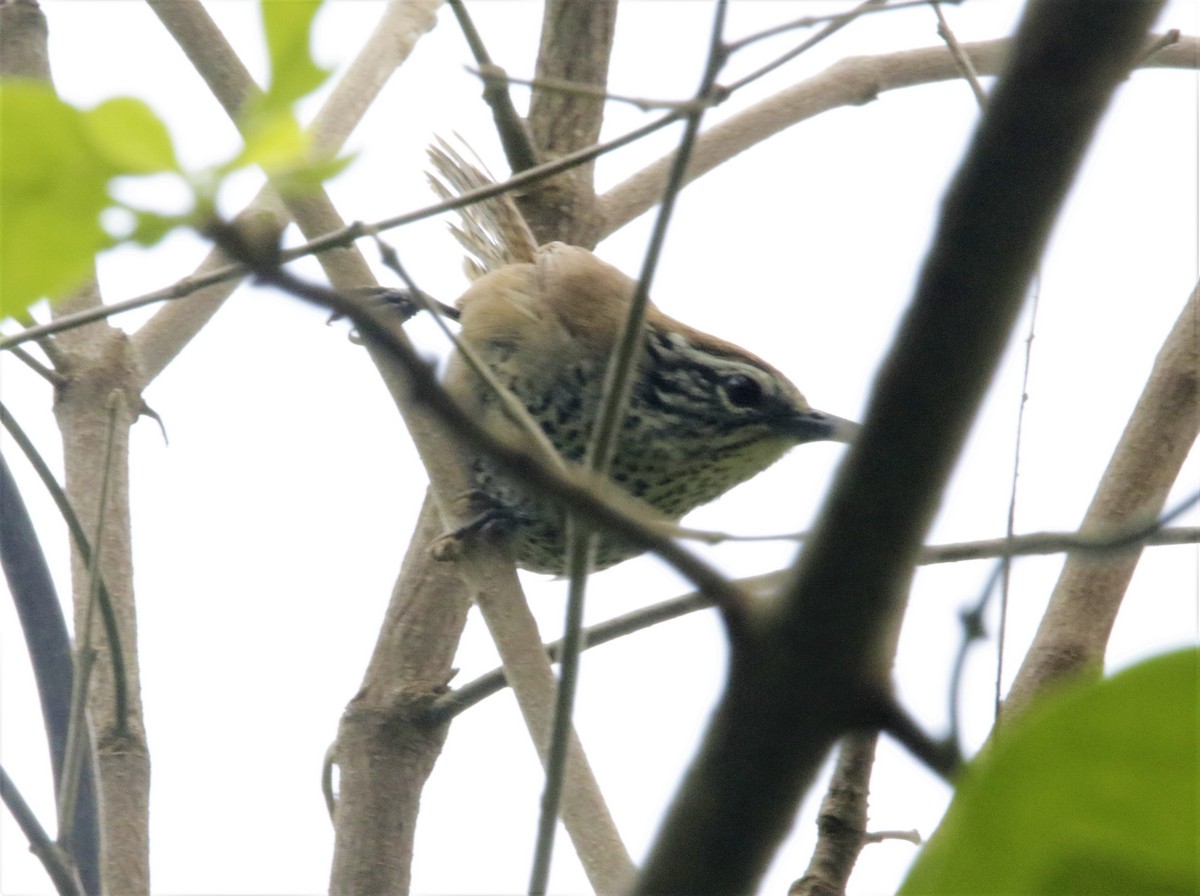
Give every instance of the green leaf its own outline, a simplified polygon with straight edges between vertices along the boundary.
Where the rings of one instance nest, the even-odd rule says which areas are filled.
[[[150,211],[130,209],[134,216],[134,226],[127,238],[143,246],[151,246],[156,244],[160,241],[172,230],[188,223],[188,219],[184,217],[163,215]]]
[[[321,0],[262,0],[260,7],[270,63],[270,77],[265,106],[270,109],[289,108],[292,103],[314,91],[326,80],[330,72],[316,64],[310,53],[310,34],[313,21],[321,5]]]
[[[84,121],[98,156],[107,159],[115,170],[128,174],[146,174],[167,171],[175,171],[179,168],[169,132],[162,120],[142,101],[129,97],[122,97],[108,100],[84,114]]]
[[[216,170],[221,175],[250,164],[256,164],[279,184],[292,179],[297,190],[301,183],[320,183],[320,175],[307,176],[301,172],[329,165],[324,161],[311,158],[311,137],[299,124],[293,109],[294,103],[323,84],[330,72],[316,64],[310,53],[310,35],[314,19],[321,5],[321,0],[259,0],[269,58],[270,72],[267,90],[247,103],[240,117],[239,124],[246,146],[239,155]]]
[[[1200,650],[1186,650],[1147,661],[1103,681],[1053,697],[1002,732],[991,750],[967,770],[939,830],[925,847],[900,892],[904,896],[923,894],[1054,894],[1195,895],[1200,884],[1198,738],[1200,730]]]
[[[44,296],[58,297],[81,283],[87,277],[95,254],[110,242],[99,222],[100,211],[108,205],[107,182],[114,171],[96,157],[82,113],[58,99],[48,84],[22,80],[5,80],[0,86],[0,266],[0,319],[17,314]]]
[[[255,114],[246,124],[243,129],[245,144],[241,152],[222,169],[230,171],[248,165],[258,165],[270,176],[302,164],[307,159],[310,139],[290,112],[285,110],[274,114]]]
[[[282,195],[302,195],[311,194],[325,182],[340,174],[355,160],[357,154],[349,153],[341,156],[325,159],[319,159],[283,173],[273,181],[273,185]]]

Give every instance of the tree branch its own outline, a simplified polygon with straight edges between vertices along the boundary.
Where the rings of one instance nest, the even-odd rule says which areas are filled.
[[[511,170],[515,173],[534,167],[538,164],[537,154],[525,124],[517,112],[502,68],[494,64],[479,33],[470,17],[463,0],[449,0],[449,4],[457,20],[474,58],[481,72],[485,73],[483,83],[483,98],[492,110],[494,123]]]
[[[804,875],[789,887],[787,896],[843,896],[851,872],[866,841],[867,811],[870,779],[875,757],[878,734],[862,732],[848,735],[842,739],[833,775],[820,808],[817,821],[818,836],[817,844]]]
[[[277,266],[278,254],[264,255],[266,247],[252,244],[233,226],[215,224],[212,229],[220,245],[233,257],[249,262],[262,280],[353,320],[407,425],[429,476],[438,512],[447,528],[457,531],[472,521],[459,497],[471,492],[475,485],[462,450],[462,437],[489,447],[498,458],[526,473],[562,482],[562,475],[543,467],[520,450],[501,445],[451,401],[407,339],[394,316],[352,293],[352,297],[298,280]],[[521,656],[520,668],[507,669],[536,747],[541,750],[545,734],[536,708],[553,702],[553,678],[535,630],[530,648],[520,642],[530,636],[524,628],[507,623],[514,618],[512,607],[524,604],[510,555],[490,549],[481,539],[468,539],[455,567],[476,599],[498,641],[501,657]],[[595,887],[606,892],[618,890],[630,878],[629,863],[617,833],[585,761],[573,762],[564,795],[564,822]],[[335,858],[335,867],[350,877],[333,880],[331,891],[345,894],[362,892],[354,875],[362,863],[369,865],[378,858],[361,854],[359,842],[338,836],[337,846],[352,851],[359,860]],[[382,811],[416,817],[417,804],[363,797],[357,804],[374,806]],[[585,493],[602,514],[607,505],[582,488],[568,494]],[[354,780],[369,786],[371,778],[361,774]],[[372,756],[358,758],[370,765],[379,760]],[[401,730],[413,719],[406,715]],[[440,741],[429,745],[440,750]],[[400,685],[390,682],[392,692]]]
[[[735,643],[728,683],[707,734],[654,844],[635,893],[727,893],[752,891],[832,742],[851,726],[865,696],[885,691],[888,660],[884,648],[904,606],[900,583],[906,580],[965,434],[1001,353],[1050,228],[1109,98],[1133,64],[1160,3],[1132,2],[1099,6],[1081,0],[1041,0],[1026,9],[1008,69],[995,87],[989,106],[943,205],[942,217],[910,308],[877,380],[863,431],[844,462],[811,540],[798,560],[795,579],[778,606],[764,614],[759,635],[744,647]]]
[[[1200,430],[1200,284],[1196,285],[1162,346],[1146,384],[1105,471],[1081,525],[1081,533],[1128,526],[1159,513]],[[1099,559],[1073,553],[1068,556],[1032,644],[1018,672],[1004,707],[1005,714],[1023,710],[1038,693],[1080,675],[1098,675],[1102,670],[1104,654],[1113,625],[1142,550],[1139,544],[1116,556]]]
[[[869,103],[887,91],[959,78],[962,74],[949,50],[940,46],[873,56],[848,57],[836,63],[823,72],[754,105],[713,126],[700,136],[684,182],[691,182],[735,156],[787,128],[835,108]],[[657,203],[673,158],[669,154],[651,164],[596,199],[595,212],[600,239],[612,234]],[[1001,71],[1013,44],[1009,38],[960,45],[980,76],[995,76]],[[1143,60],[1140,67],[1196,68],[1200,59],[1200,37],[1184,37]]]
[[[395,69],[406,60],[417,40],[435,24],[434,11],[442,0],[390,0],[380,21],[309,126],[315,150],[332,154],[341,147]],[[195,66],[233,121],[244,98],[258,88],[203,6],[193,0],[157,0],[150,5]],[[235,279],[219,281],[190,295],[188,301],[168,304],[142,326],[134,338],[145,385],[153,380],[209,320],[240,282],[240,273]],[[307,200],[302,204],[313,210],[300,225],[309,233],[321,235],[342,225],[322,192],[320,199]],[[242,215],[281,214],[279,203],[267,186],[252,201]],[[226,269],[228,260],[216,250],[205,259],[192,277],[200,277]],[[362,259],[331,262],[351,265],[361,278],[354,286],[371,282],[368,265]],[[327,256],[350,256],[349,251],[327,252]],[[288,209],[294,217],[301,206]],[[326,212],[318,211],[317,204],[325,204]]]
[[[544,8],[542,30],[534,80],[555,79],[604,88],[607,82],[617,11],[617,0],[548,0]],[[591,161],[543,183],[517,201],[540,243],[559,241],[592,249],[598,240],[593,213],[594,200],[593,165]],[[605,101],[600,97],[534,88],[528,122],[533,142],[542,157],[551,159],[566,155],[597,143],[603,118]]]
[[[1043,555],[1072,551],[1101,556],[1136,543],[1148,546],[1163,546],[1200,543],[1200,527],[1157,528],[1151,532],[1140,526],[1130,530],[1122,530],[1110,535],[1081,537],[1077,534],[1047,532],[978,541],[931,546],[922,549],[917,565],[940,564],[992,558]],[[692,591],[615,617],[585,629],[583,635],[584,649],[591,649],[620,638],[713,606],[711,598],[699,591]],[[441,723],[506,687],[503,670],[497,668],[437,698],[429,708],[429,723]],[[743,592],[758,598],[765,598],[779,589],[787,579],[788,570],[777,570],[733,581]],[[547,654],[555,661],[559,655],[561,641],[546,643]]]

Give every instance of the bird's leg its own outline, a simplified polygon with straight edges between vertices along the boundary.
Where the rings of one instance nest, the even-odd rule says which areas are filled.
[[[356,288],[352,291],[365,301],[394,309],[405,323],[420,311],[428,309],[452,320],[458,320],[459,312],[457,308],[440,301],[427,294],[421,296],[406,288],[395,288],[378,286]]]
[[[480,490],[473,490],[460,496],[456,501],[470,516],[469,521],[457,529],[443,534],[433,541],[429,548],[431,554],[436,560],[446,561],[455,559],[461,555],[466,540],[477,537],[509,537],[519,521],[513,509],[502,504],[493,497]]]

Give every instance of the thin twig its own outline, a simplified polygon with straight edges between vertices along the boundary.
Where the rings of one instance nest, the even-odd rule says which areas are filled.
[[[986,95],[979,80],[978,74],[973,64],[954,34],[942,12],[939,0],[929,0],[938,21],[937,34],[946,44],[956,64],[960,69],[973,92],[978,105],[982,109],[986,102]]]
[[[915,829],[908,830],[884,830],[864,833],[864,843],[874,844],[884,842],[888,840],[901,840],[911,843],[916,846],[920,846],[923,841],[919,831]]]
[[[467,66],[466,70],[485,82],[502,81],[510,85],[524,86],[540,90],[554,91],[568,95],[581,96],[632,105],[643,111],[662,109],[683,113],[688,113],[702,107],[710,107],[724,99],[724,95],[708,100],[693,98],[682,100],[655,99],[612,93],[602,86],[546,76],[529,79],[513,76],[496,67],[484,70]]]
[[[699,128],[704,107],[688,113],[672,171],[663,194],[658,215],[623,326],[608,365],[597,418],[592,429],[585,455],[585,465],[603,478],[609,473],[634,383],[635,366],[643,344],[649,290],[665,240],[667,228]],[[582,647],[582,622],[586,583],[596,545],[590,526],[583,525],[581,517],[568,517],[566,557],[570,577],[559,681],[529,893],[544,894],[547,886],[567,755],[568,740]],[[696,96],[708,99],[726,57],[721,43],[727,2],[718,0],[713,21],[708,57]],[[730,631],[741,629],[744,603],[719,604]]]
[[[90,566],[91,550],[90,541],[68,498],[34,444],[4,404],[0,401],[0,423],[24,454],[64,520],[82,562]],[[120,635],[110,594],[100,575],[99,580],[99,603],[109,648],[114,696],[114,718],[126,719],[128,711],[128,686]]]
[[[1007,512],[1005,539],[1011,543],[1015,535],[1015,520],[1018,492],[1024,421],[1027,405],[1033,343],[1035,338],[1041,281],[1040,268],[1034,275],[1031,297],[1029,326],[1024,344],[1024,358],[1017,417],[1014,436],[1013,460],[1009,502]],[[1001,706],[1004,655],[1007,636],[1008,611],[1012,568],[1012,554],[1006,551],[1003,557],[996,653],[996,666],[994,686],[994,719],[998,719]]]
[[[398,338],[382,310],[341,292],[299,279],[267,259],[256,257],[254,248],[245,243],[240,233],[227,225],[214,222],[209,231],[229,253],[255,260],[255,274],[261,281],[318,306],[350,318],[361,333],[391,355],[405,368],[414,398],[458,434],[541,493],[555,499],[569,511],[583,514],[597,527],[655,553],[695,585],[721,603],[742,604],[749,598],[707,563],[661,534],[658,527],[639,518],[641,502],[627,495],[598,487],[595,477],[573,468],[564,473],[541,464],[526,451],[498,438],[460,408],[442,388],[430,366]]]
[[[962,738],[962,729],[960,717],[961,695],[967,657],[972,645],[986,637],[984,615],[992,594],[1003,577],[1007,564],[1002,558],[993,567],[974,605],[960,612],[961,636],[952,666],[948,689],[948,713],[949,737],[956,747],[961,750]]]
[[[816,34],[802,42],[796,47],[767,64],[724,88],[727,93],[732,93],[761,78],[825,40],[864,14],[873,11],[882,11],[887,0],[865,0],[860,5],[846,13],[831,17],[828,24]]]
[[[1164,49],[1179,42],[1181,37],[1181,33],[1180,29],[1172,29],[1152,41],[1138,61],[1137,65],[1140,66],[1144,64],[1155,55]]]
[[[463,0],[449,0],[449,5],[457,20],[474,58],[482,71],[490,74],[484,77],[483,98],[492,110],[494,122],[512,172],[519,172],[533,168],[538,164],[537,153],[525,123],[514,106],[503,69],[494,64],[479,33],[470,17]]]
[[[908,750],[912,755],[945,780],[951,784],[965,761],[957,743],[951,739],[938,740],[930,737],[909,713],[889,695],[879,700],[875,710],[878,714],[877,727],[889,735]]]
[[[1157,354],[1149,374],[1079,526],[1084,531],[1108,530],[1157,513],[1164,505],[1200,432],[1200,394],[1197,390],[1197,374],[1200,369],[1200,283],[1195,284]],[[1008,690],[1003,712],[1009,716],[1027,706],[1034,694],[1076,675],[1098,676],[1116,619],[1139,561],[1140,547],[1132,549],[1104,564],[1085,562],[1079,557],[1067,557],[1032,642]],[[1187,506],[1187,501],[1162,520],[1167,523]]]
[[[45,365],[31,354],[20,348],[11,349],[15,357],[53,386],[58,387],[65,383],[65,377],[52,368]],[[51,341],[43,339],[42,343],[43,347]]]
[[[0,764],[0,798],[13,816],[29,844],[30,850],[41,862],[60,896],[81,896],[83,889],[72,866],[69,855],[53,842],[4,768]]]
[[[1040,553],[1050,553],[1042,548],[1058,546],[1059,550],[1104,553],[1111,553],[1154,544],[1180,544],[1200,540],[1200,528],[1169,530],[1175,538],[1159,540],[1156,536],[1167,535],[1163,530],[1166,525],[1200,503],[1200,491],[1197,491],[1170,510],[1149,523],[1121,529],[1114,533],[1095,536],[1056,536],[1049,534],[1034,543]],[[983,620],[987,605],[998,582],[1002,581],[1009,561],[1015,552],[1008,549],[1022,539],[997,539],[1003,549],[1000,557],[975,604],[961,614],[963,634],[952,668],[949,692],[949,715],[951,736],[956,744],[962,742],[958,709],[967,653],[971,644],[985,636]],[[999,709],[997,705],[996,716],[998,720]]]
[[[810,120],[834,108],[864,105],[886,92],[940,82],[961,77],[961,71],[943,44],[919,49],[842,59],[819,73],[754,104],[707,129],[700,140],[688,176],[689,184],[716,170],[729,159],[806,120]],[[669,154],[644,167],[597,198],[596,211],[601,221],[599,237],[608,237],[653,206],[672,160]],[[1190,35],[1173,46],[1162,47],[1142,64],[1147,68],[1196,69],[1200,39]],[[975,65],[986,75],[999,75],[1013,47],[1010,37],[964,44]],[[1158,37],[1147,39],[1146,47],[1159,44]]]
[[[1127,547],[1128,532],[1104,539],[1069,533],[1042,532],[1016,536],[1011,540],[1002,538],[924,547],[917,565],[932,565],[997,558],[1009,553],[1013,556],[1036,556],[1073,551],[1101,554]],[[613,618],[584,630],[584,649],[590,649],[663,623],[714,606],[703,592],[692,591]],[[429,709],[428,720],[430,724],[441,724],[506,687],[503,669],[497,668],[434,700]],[[1200,543],[1200,527],[1161,528],[1146,535],[1141,543],[1147,546],[1171,546]],[[734,581],[745,592],[756,596],[768,594],[781,584],[786,571],[780,570]],[[561,648],[561,640],[546,644],[548,655],[556,662]]]
[[[498,379],[490,367],[467,342],[447,326],[443,317],[425,292],[419,288],[403,266],[394,247],[384,241],[377,235],[373,235],[384,265],[396,273],[409,289],[410,294],[434,319],[435,323],[475,374],[497,398],[505,411],[530,439],[543,462],[565,470],[565,462],[523,403]]]
[[[834,13],[820,16],[807,16],[757,32],[727,44],[727,48],[731,54],[752,44],[792,30],[798,30],[829,22],[835,22],[845,17],[847,13]],[[929,0],[906,0],[889,5],[881,5],[868,9],[855,11],[856,17],[878,12],[892,11],[910,7],[923,5]],[[949,2],[958,3],[962,0],[949,0]]]

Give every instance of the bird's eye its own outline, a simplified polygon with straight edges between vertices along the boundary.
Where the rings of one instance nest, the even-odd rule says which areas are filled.
[[[722,379],[721,386],[728,400],[733,406],[747,408],[757,406],[763,398],[762,386],[755,380],[748,376],[741,374],[733,374]]]

